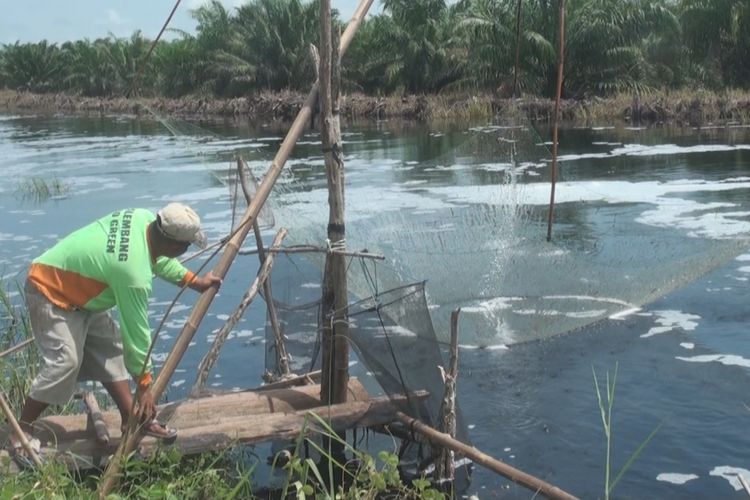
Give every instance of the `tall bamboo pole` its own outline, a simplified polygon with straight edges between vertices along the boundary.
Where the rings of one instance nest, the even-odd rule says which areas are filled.
[[[318,95],[318,85],[314,83],[303,106],[297,115],[259,187],[256,196],[248,206],[241,222],[239,229],[229,241],[222,256],[213,271],[214,275],[224,278],[230,266],[269,195],[297,141],[302,135],[311,116]],[[175,343],[151,389],[155,400],[159,400],[183,356],[217,292],[216,288],[212,287],[201,294]],[[123,458],[132,452],[142,437],[141,432],[132,432],[121,443],[103,475],[98,490],[99,497],[104,498],[117,484],[119,473]],[[361,0],[359,5],[341,38],[340,49],[340,57],[346,52],[354,35],[374,0]]]
[[[550,203],[548,217],[547,241],[551,241],[552,235],[552,226],[554,215],[555,189],[557,180],[558,168],[557,162],[558,142],[558,136],[560,105],[563,79],[564,55],[565,10],[565,0],[559,0],[560,11],[559,16],[559,53],[557,83],[553,130],[552,161],[551,184]]]

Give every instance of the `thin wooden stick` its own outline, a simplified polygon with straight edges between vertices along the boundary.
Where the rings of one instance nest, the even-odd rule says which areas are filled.
[[[397,412],[396,417],[412,430],[420,433],[433,443],[449,448],[494,472],[503,476],[518,484],[552,499],[573,500],[577,498],[557,487],[502,462],[435,429],[401,412]]]
[[[42,461],[32,447],[24,432],[13,414],[5,398],[4,393],[0,389],[0,407],[17,438],[28,455],[37,467],[42,467]]]
[[[0,352],[0,358],[4,357],[8,355],[25,347],[34,341],[34,338],[30,338],[2,352]]]
[[[331,253],[340,255],[377,260],[385,260],[385,256],[381,254],[374,254],[367,251],[345,251],[334,249],[330,249],[309,245],[301,245],[303,246],[286,247],[282,247],[274,249],[267,249],[270,252],[290,254],[297,253]],[[258,253],[258,250],[246,250],[239,252],[239,255],[253,255]]]
[[[213,367],[218,359],[221,350],[231,331],[257,295],[260,287],[267,279],[270,274],[274,261],[273,253],[264,261],[258,274],[232,314],[216,335],[211,347],[199,364],[196,380],[191,390],[191,397],[198,397],[202,391],[210,371]],[[277,246],[287,234],[287,229],[281,228],[274,239],[273,245]]]
[[[558,136],[561,94],[562,90],[564,61],[564,44],[565,22],[565,0],[559,0],[560,9],[559,36],[559,56],[556,95],[553,130],[551,185],[550,201],[548,219],[547,241],[551,241],[552,235],[552,227],[554,215],[555,190],[558,171],[557,157],[558,147]]]
[[[283,333],[280,326],[273,298],[272,287],[269,280],[265,279],[262,283],[264,294],[271,326],[275,341],[275,348],[278,371],[282,377],[290,375],[289,359],[284,340]],[[240,182],[248,206],[252,200],[247,177],[245,170],[246,165],[243,159],[239,156],[237,165]],[[253,229],[256,240],[259,259],[262,266],[266,260],[266,253],[263,244],[262,236],[256,219],[253,224]],[[280,245],[272,245],[277,248]]]
[[[259,187],[255,197],[247,209],[240,224],[240,228],[228,242],[220,260],[214,270],[214,275],[224,278],[237,253],[270,193],[297,141],[302,135],[309,120],[317,99],[318,87],[317,82],[311,89],[303,106],[297,115]],[[217,291],[214,286],[202,293],[195,305],[192,312],[175,343],[151,389],[154,400],[159,400],[190,344]],[[137,432],[128,432],[110,461],[101,479],[97,493],[100,498],[105,498],[117,484],[123,458],[132,452],[142,437],[143,427]],[[341,38],[340,54],[343,56],[350,44],[353,37],[374,0],[361,0],[359,5]],[[128,427],[134,429],[139,428],[134,420]]]
[[[440,409],[440,419],[443,432],[455,439],[456,435],[456,384],[458,372],[458,319],[460,312],[460,308],[453,311],[451,315],[451,325],[450,356],[447,371],[444,371],[445,394]],[[452,481],[455,475],[454,452],[448,448],[441,448],[436,461],[435,474],[435,479]]]
[[[164,24],[162,26],[157,36],[152,43],[146,55],[140,65],[129,90],[125,97],[129,98],[132,93],[137,91],[137,87],[139,79],[153,51],[160,39],[163,33],[169,24],[179,5],[182,0],[177,0]]]

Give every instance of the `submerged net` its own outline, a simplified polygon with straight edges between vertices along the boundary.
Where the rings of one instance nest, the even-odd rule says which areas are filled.
[[[631,311],[709,272],[745,250],[750,231],[734,204],[716,201],[710,193],[721,190],[735,194],[747,188],[743,179],[731,179],[711,188],[676,168],[661,146],[593,142],[603,152],[566,157],[563,134],[553,240],[546,242],[550,165],[548,146],[519,110],[501,125],[469,129],[445,139],[434,157],[411,160],[407,149],[402,158],[368,159],[364,153],[347,160],[347,247],[382,253],[388,260],[378,271],[384,289],[412,281],[427,280],[426,292],[438,340],[447,342],[450,311],[462,307],[460,343],[467,347],[502,347],[568,332],[613,315]],[[277,215],[290,230],[291,243],[322,243],[327,215],[322,157],[298,159],[273,198]],[[368,285],[356,276],[350,276],[350,292],[359,298],[371,294]],[[430,140],[441,142],[440,134],[430,134]]]
[[[357,257],[349,260],[347,275],[350,283],[366,281],[372,294],[358,300],[353,297],[348,310],[350,344],[356,354],[356,360],[350,368],[352,375],[358,377],[371,395],[406,396],[406,412],[431,426],[439,426],[438,418],[444,389],[438,366],[445,366],[439,343],[433,329],[425,294],[423,281],[383,290],[376,276],[376,266]],[[285,337],[285,345],[291,361],[290,368],[295,373],[304,373],[321,369],[321,331],[319,325],[324,256],[292,254],[277,257],[272,275],[272,285],[277,316]],[[266,370],[279,374],[275,344],[275,337],[268,320],[266,330]],[[431,461],[430,450],[426,448],[412,449],[409,460],[421,463]],[[468,442],[468,433],[459,409],[457,416],[457,433],[460,440]],[[419,391],[428,391],[425,401],[410,396]],[[467,476],[467,469],[459,467],[458,476],[462,482]]]

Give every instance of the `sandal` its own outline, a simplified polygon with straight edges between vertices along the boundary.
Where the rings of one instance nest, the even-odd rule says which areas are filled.
[[[166,442],[175,440],[178,433],[177,429],[170,427],[154,418],[147,426],[145,432],[145,436],[151,436]],[[162,428],[158,431],[154,430],[154,427],[159,427]]]
[[[22,469],[30,469],[35,467],[36,465],[31,457],[23,446],[21,442],[12,435],[9,436],[6,448],[18,466]],[[42,460],[41,453],[41,444],[40,440],[25,433],[27,439],[32,449],[39,459]]]

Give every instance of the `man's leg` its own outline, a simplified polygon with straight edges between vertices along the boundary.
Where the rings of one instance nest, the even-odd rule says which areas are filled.
[[[117,406],[120,413],[123,427],[127,423],[133,408],[133,401],[128,380],[120,380],[122,381],[108,382],[102,382],[102,384],[111,396]]]
[[[48,404],[34,399],[29,396],[27,396],[19,421],[19,425],[24,432],[30,435],[33,433],[33,424],[45,409],[49,406]]]
[[[33,424],[45,409],[51,404],[63,404],[67,402],[74,391],[85,334],[84,324],[85,316],[79,311],[65,311],[53,305],[30,284],[26,284],[26,302],[31,326],[42,363],[38,373],[33,381],[20,416],[19,424],[24,432],[32,434]]]

